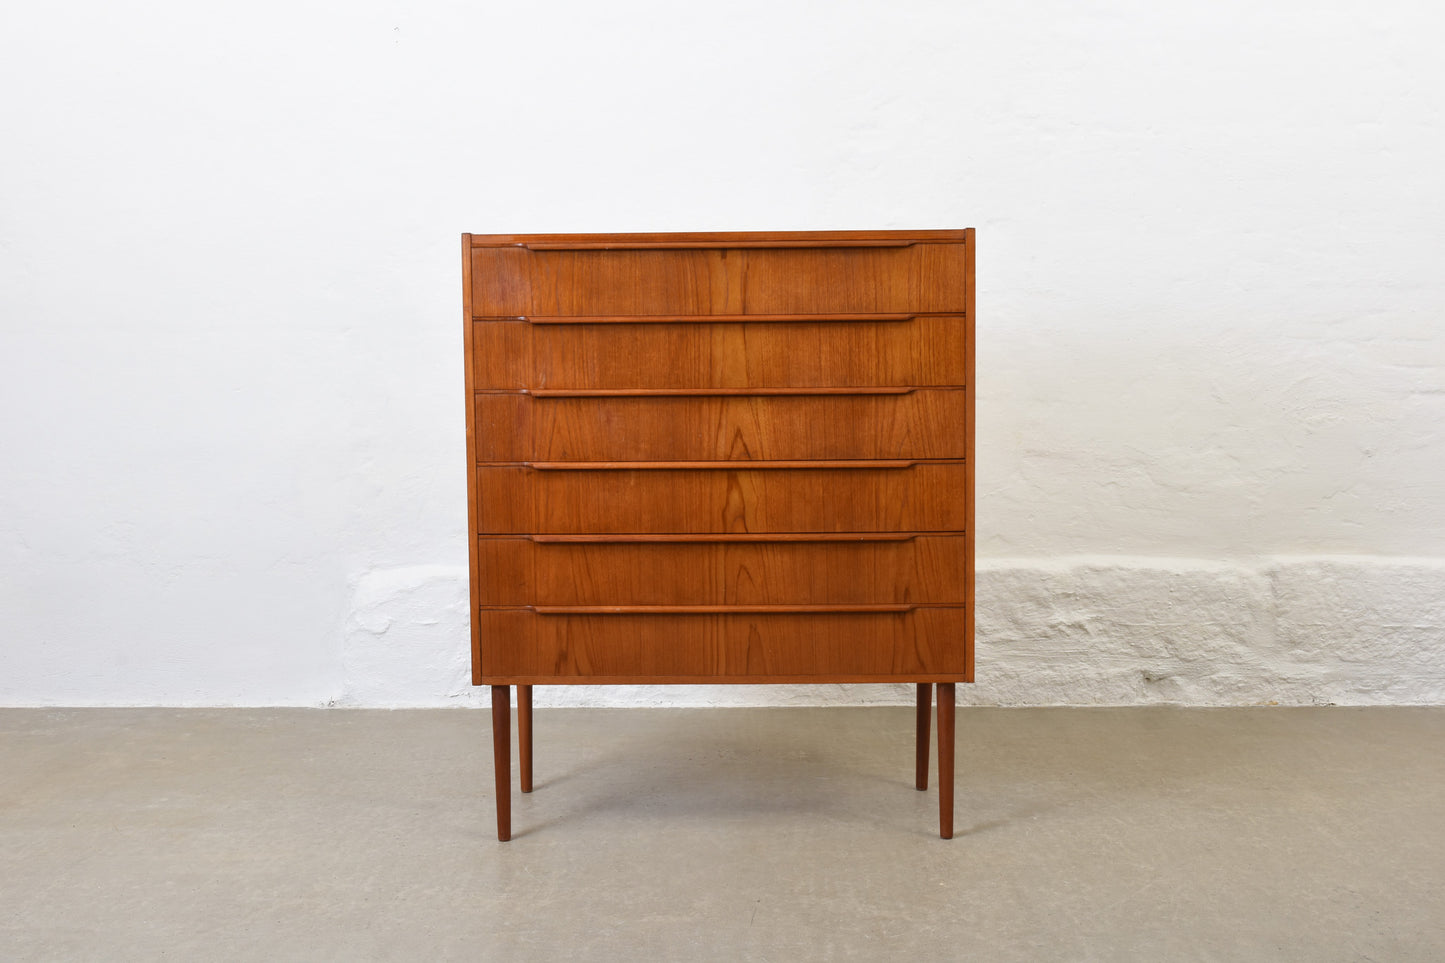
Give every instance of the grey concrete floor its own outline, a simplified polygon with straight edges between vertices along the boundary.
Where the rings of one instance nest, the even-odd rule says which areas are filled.
[[[514,795],[514,841],[495,841],[487,713],[465,710],[0,710],[0,960],[828,960],[1445,960],[1445,709],[960,709],[957,838],[936,838],[936,794],[911,789],[911,709],[831,709],[537,710],[537,791]]]

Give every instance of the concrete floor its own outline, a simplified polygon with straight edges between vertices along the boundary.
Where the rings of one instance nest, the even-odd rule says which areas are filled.
[[[247,710],[0,710],[0,960],[831,960],[1443,960],[1445,947],[1445,709],[960,709],[958,838],[936,838],[936,794],[912,790],[911,709],[537,710],[537,792],[514,796],[514,841],[495,841],[487,713],[471,711]]]

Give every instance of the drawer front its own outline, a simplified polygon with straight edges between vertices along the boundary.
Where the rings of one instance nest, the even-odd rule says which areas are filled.
[[[966,470],[963,462],[899,462],[877,467],[688,467],[607,469],[593,466],[490,466],[477,468],[477,515],[480,534],[718,533],[893,532],[964,531]]]
[[[605,461],[959,458],[965,454],[966,392],[960,389],[895,389],[883,394],[857,388],[854,394],[731,395],[537,395],[518,393],[478,393],[476,399],[477,458],[481,462],[513,462],[543,460]]]
[[[834,320],[770,322],[539,324],[520,321],[477,321],[472,324],[474,386],[480,389],[682,389],[771,387],[958,386],[966,384],[966,324],[962,317],[921,315],[888,321]]]
[[[480,609],[481,675],[485,684],[633,681],[678,682],[717,681],[886,681],[897,678],[923,682],[942,675],[961,682],[967,669],[962,645],[968,614],[965,608],[919,607],[895,612],[582,614],[542,613],[526,609]]]
[[[880,241],[863,246],[760,247],[756,246],[658,247],[608,247],[542,244],[472,248],[472,304],[474,317],[574,317],[683,315],[811,315],[836,313],[961,312],[966,304],[965,244]]]
[[[557,541],[535,536],[479,538],[480,601],[483,606],[856,604],[899,603],[959,604],[966,596],[965,539],[963,535],[888,535],[873,539],[761,540],[697,541],[698,536],[670,537],[664,541]]]

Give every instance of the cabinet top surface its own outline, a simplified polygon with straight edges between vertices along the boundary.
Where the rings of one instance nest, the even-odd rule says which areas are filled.
[[[812,231],[760,232],[709,232],[553,234],[468,234],[471,246],[476,247],[576,244],[594,245],[609,244],[633,245],[706,244],[724,245],[734,243],[779,242],[826,245],[853,242],[890,242],[894,243],[943,242],[961,242],[967,240],[972,229],[945,230]]]

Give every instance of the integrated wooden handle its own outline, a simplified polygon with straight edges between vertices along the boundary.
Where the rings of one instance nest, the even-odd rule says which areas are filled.
[[[916,242],[912,240],[868,240],[855,239],[849,240],[669,241],[560,242],[519,242],[514,246],[533,251],[602,251],[710,249],[717,250],[742,249],[839,248],[904,248],[913,246]]]
[[[878,460],[856,460],[718,461],[624,461],[620,462],[552,461],[529,461],[520,463],[523,467],[543,471],[648,470],[730,470],[813,469],[898,469],[909,468],[920,463],[920,459]]]
[[[558,398],[664,397],[803,396],[846,396],[907,395],[919,389],[912,387],[743,387],[739,388],[671,388],[649,389],[521,389],[519,393],[540,399]]]
[[[545,325],[565,324],[640,323],[750,323],[765,322],[788,323],[824,322],[907,322],[917,318],[918,314],[896,314],[757,314],[657,315],[525,316],[514,316],[513,320]]]
[[[885,532],[880,533],[738,533],[700,534],[594,534],[560,535],[534,534],[521,536],[527,540],[541,544],[576,544],[580,543],[601,544],[627,543],[720,543],[819,542],[895,542],[910,541],[918,537],[918,532]]]
[[[916,609],[916,605],[904,603],[900,604],[799,605],[621,605],[614,606],[590,605],[575,606],[531,605],[524,608],[540,615],[651,615],[674,614],[797,614],[820,613],[903,613]]]

